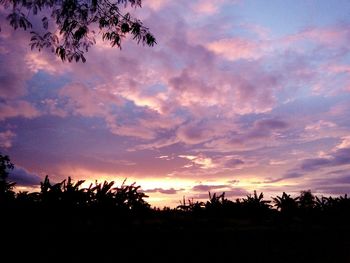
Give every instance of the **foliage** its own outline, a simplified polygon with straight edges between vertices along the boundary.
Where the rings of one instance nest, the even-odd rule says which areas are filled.
[[[275,206],[276,206],[277,209],[283,213],[293,213],[298,207],[298,203],[299,197],[296,197],[294,198],[284,192],[283,192],[282,196],[277,196],[273,198],[272,197]]]
[[[177,206],[177,210],[185,211],[186,212],[190,211],[194,213],[199,213],[205,208],[205,204],[203,202],[195,201],[192,199],[188,199],[188,203],[186,203],[186,200],[184,196],[182,202],[180,200],[180,205]]]
[[[247,204],[246,205],[251,207],[255,209],[263,209],[268,208],[271,206],[269,205],[270,201],[264,200],[263,199],[263,193],[260,193],[258,196],[256,191],[255,190],[253,195],[249,194],[246,199],[243,199],[243,203]]]
[[[8,172],[9,170],[13,170],[14,166],[14,164],[10,162],[9,156],[5,155],[2,155],[0,152],[0,179],[5,181],[8,176]]]
[[[10,10],[7,19],[10,25],[15,29],[20,28],[24,30],[35,28],[35,18],[40,17],[41,25],[38,30],[30,32],[32,36],[30,44],[31,48],[40,50],[44,48],[49,48],[53,52],[63,61],[86,61],[84,54],[95,43],[96,29],[102,35],[102,39],[108,42],[113,47],[115,46],[121,48],[122,39],[129,35],[137,42],[145,45],[152,46],[156,44],[156,40],[147,27],[145,27],[141,21],[133,17],[128,13],[122,13],[120,6],[126,7],[129,3],[132,8],[141,7],[141,0],[45,0],[0,0],[0,4],[5,8]]]
[[[14,169],[14,165],[15,164],[11,163],[10,158],[6,155],[2,155],[0,152],[0,202],[1,202],[8,199],[12,199],[14,198],[14,194],[13,189],[16,183],[14,182],[9,182],[7,179],[9,172],[10,171]]]
[[[306,190],[308,191],[302,191],[300,196],[299,199],[299,207],[304,210],[310,210],[315,207],[315,197],[311,192],[311,190]]]
[[[78,207],[96,207],[104,209],[112,209],[114,208],[126,211],[131,210],[140,210],[147,209],[151,206],[143,199],[149,197],[139,190],[141,186],[135,186],[135,183],[129,185],[125,185],[125,179],[121,187],[114,187],[114,181],[109,182],[105,181],[102,184],[96,181],[94,185],[92,184],[87,188],[81,188],[81,185],[86,181],[80,180],[74,183],[69,176],[68,179],[56,184],[51,184],[47,175],[42,183],[41,181],[41,191],[35,195],[39,197],[40,202],[49,206]]]

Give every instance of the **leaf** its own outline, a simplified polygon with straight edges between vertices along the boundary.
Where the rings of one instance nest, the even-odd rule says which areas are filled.
[[[130,30],[129,24],[128,23],[124,23],[121,25],[121,29],[122,33],[128,33]]]
[[[43,28],[47,30],[48,28],[48,19],[46,16],[42,18],[42,20]]]

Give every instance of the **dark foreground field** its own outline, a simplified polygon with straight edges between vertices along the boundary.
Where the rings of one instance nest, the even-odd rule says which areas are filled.
[[[326,262],[333,263],[350,262],[350,230],[349,223],[343,221],[315,222],[303,222],[297,220],[293,222],[283,222],[278,219],[258,221],[254,220],[196,216],[177,212],[159,212],[143,216],[141,221],[137,216],[125,216],[121,217],[116,214],[100,211],[105,214],[92,214],[72,211],[64,215],[54,212],[39,215],[27,210],[26,213],[1,214],[2,259],[8,259],[0,262],[294,262]]]

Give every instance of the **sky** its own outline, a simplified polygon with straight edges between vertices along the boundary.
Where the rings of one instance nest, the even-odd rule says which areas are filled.
[[[13,31],[4,21],[6,11],[0,8],[0,152],[9,155],[16,168],[10,173],[10,179],[16,181],[18,190],[33,190],[46,175],[58,182],[70,176],[75,180],[86,179],[86,184],[93,181],[113,180],[118,184],[136,182],[149,195],[148,202],[154,206],[177,206],[182,198],[206,201],[209,192],[225,193],[230,200],[243,197],[255,190],[264,193],[266,199],[284,192],[295,194],[309,189],[318,195],[339,195],[350,191],[350,2],[346,0],[269,0],[265,1],[255,0],[144,0],[142,9],[132,10],[133,15],[140,18],[156,37],[158,43],[154,48],[138,45],[130,39],[124,39],[121,50],[110,47],[99,38],[86,55],[87,63],[63,63],[48,50],[39,52],[29,50],[29,32]]]

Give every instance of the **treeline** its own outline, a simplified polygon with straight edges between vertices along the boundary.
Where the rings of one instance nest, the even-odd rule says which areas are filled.
[[[39,211],[43,209],[61,212],[66,209],[77,211],[95,210],[106,211],[120,216],[133,214],[163,217],[169,216],[173,217],[186,215],[204,217],[247,218],[257,220],[270,220],[276,218],[286,220],[303,220],[310,219],[317,220],[339,218],[346,220],[350,219],[350,199],[347,195],[336,197],[321,197],[313,195],[310,190],[301,192],[299,196],[293,197],[285,192],[280,196],[273,197],[272,200],[265,200],[262,192],[259,195],[256,191],[242,199],[230,200],[225,197],[225,193],[218,194],[209,192],[209,201],[203,202],[183,199],[177,207],[172,209],[168,207],[161,208],[151,208],[150,204],[144,199],[148,197],[135,183],[128,185],[123,182],[121,186],[115,186],[114,181],[92,184],[88,187],[82,187],[84,180],[74,181],[70,178],[59,183],[51,183],[47,175],[40,185],[40,192],[14,192],[16,183],[8,181],[8,174],[14,167],[8,156],[0,155],[0,209],[25,210]]]
[[[187,202],[183,200],[181,205],[177,207],[177,209],[197,215],[204,215],[212,217],[242,218],[261,219],[272,219],[276,218],[286,220],[302,220],[311,219],[318,221],[325,219],[328,220],[332,218],[341,218],[345,220],[350,219],[350,199],[347,195],[336,197],[321,197],[313,195],[310,190],[301,192],[299,196],[293,197],[285,192],[280,196],[273,197],[272,200],[265,200],[262,192],[259,194],[255,191],[244,198],[233,201],[226,198],[224,193],[219,195],[214,193],[213,196],[209,191],[209,201],[203,202],[188,200]]]

